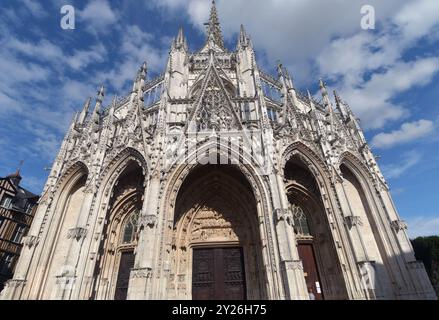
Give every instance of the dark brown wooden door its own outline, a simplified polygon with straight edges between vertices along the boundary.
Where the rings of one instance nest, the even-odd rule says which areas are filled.
[[[322,300],[323,298],[321,283],[319,276],[317,265],[314,252],[313,245],[310,243],[300,244],[299,242],[298,249],[299,255],[302,261],[305,275],[305,278],[308,290],[311,290],[314,295],[315,300]]]
[[[193,300],[246,300],[246,294],[245,273],[244,268],[242,248],[211,248],[207,249],[194,249],[193,254],[192,294]]]
[[[121,255],[119,267],[115,293],[115,300],[126,300],[127,298],[128,289],[131,269],[134,267],[135,256],[133,251],[123,251]]]

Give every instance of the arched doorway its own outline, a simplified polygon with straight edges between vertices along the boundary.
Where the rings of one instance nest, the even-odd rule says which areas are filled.
[[[171,255],[171,270],[168,285],[168,297],[172,299],[231,299],[238,300],[266,298],[265,279],[265,274],[262,262],[256,201],[251,187],[245,177],[236,167],[229,165],[207,165],[195,168],[185,180],[180,189],[177,197],[175,206]]]
[[[353,166],[343,163],[340,167],[343,179],[343,183],[345,194],[352,216],[358,221],[356,226],[361,236],[361,240],[363,251],[357,254],[357,257],[360,261],[358,265],[363,279],[363,284],[367,291],[370,297],[378,299],[394,298],[393,293],[390,289],[392,286],[389,280],[390,277],[385,265],[386,253],[383,242],[378,232],[378,226],[373,216],[370,204],[367,198],[366,187],[362,185],[359,178],[354,173]]]
[[[117,180],[113,188],[108,211],[106,217],[103,235],[95,268],[95,281],[92,295],[92,299],[107,300],[127,300],[131,269],[134,267],[136,250],[138,238],[138,219],[143,201],[143,189],[144,177],[141,167],[133,160],[128,162],[126,167]]]
[[[74,277],[76,272],[74,264],[68,260],[66,252],[68,252],[71,245],[71,238],[73,238],[81,212],[83,200],[84,200],[88,171],[84,165],[78,163],[71,168],[72,174],[66,176],[66,181],[63,187],[59,192],[59,196],[57,204],[55,208],[52,226],[53,230],[48,233],[48,237],[51,237],[51,243],[46,249],[51,251],[47,261],[45,279],[42,283],[43,288],[41,296],[42,299],[47,299],[68,298],[63,296],[70,290],[66,290],[70,287],[63,280],[69,278]]]
[[[346,287],[342,272],[341,266],[337,257],[336,245],[331,234],[330,225],[321,198],[320,190],[314,176],[300,160],[296,158],[292,158],[286,163],[284,175],[286,186],[286,191],[289,202],[292,215],[299,256],[303,263],[305,279],[308,288],[308,292],[311,292],[316,300],[327,299],[343,299],[347,298],[347,294]]]

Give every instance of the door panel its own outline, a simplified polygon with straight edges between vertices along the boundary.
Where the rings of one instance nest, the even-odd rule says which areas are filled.
[[[246,299],[246,292],[245,275],[242,248],[210,248],[208,249],[194,249],[193,253],[192,296],[193,300],[242,300]]]
[[[245,284],[245,279],[243,257],[241,248],[232,248],[223,250],[224,256],[223,260],[224,262],[224,271],[225,299],[232,300],[244,300],[246,295]]]
[[[214,251],[212,250],[198,249],[200,250],[194,250],[193,259],[193,273],[192,278],[193,280],[192,299],[197,300],[209,300],[215,294],[214,277]]]
[[[298,249],[299,255],[302,261],[304,269],[306,283],[309,291],[310,288],[314,295],[316,300],[322,300],[323,296],[321,287],[321,283],[318,272],[317,265],[314,252],[313,245],[308,243],[306,244],[302,244],[298,243]]]
[[[119,267],[115,293],[115,300],[126,300],[127,298],[128,289],[131,269],[134,267],[135,256],[133,251],[126,251],[121,253],[120,263]]]

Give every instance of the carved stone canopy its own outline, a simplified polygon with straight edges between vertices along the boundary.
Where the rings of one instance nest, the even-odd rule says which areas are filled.
[[[347,227],[351,228],[358,225],[359,226],[363,225],[362,224],[362,221],[360,216],[349,215],[351,216],[345,216],[345,223],[349,226]]]
[[[402,231],[400,230],[405,230],[407,229],[407,225],[405,221],[401,220],[395,220],[391,222],[391,224],[392,228],[397,232]]]
[[[68,230],[67,238],[70,239],[75,239],[78,241],[86,236],[87,232],[87,229],[79,227],[75,227]]]
[[[34,246],[37,246],[39,242],[39,237],[35,236],[27,235],[29,236],[24,237],[22,241],[22,243],[30,249],[31,248]]]
[[[153,228],[156,224],[157,220],[157,216],[155,215],[141,215],[139,218],[138,224],[139,228],[146,227]]]

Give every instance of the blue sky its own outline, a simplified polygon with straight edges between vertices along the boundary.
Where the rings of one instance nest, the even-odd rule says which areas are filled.
[[[239,27],[242,22],[255,45],[259,66],[267,72],[273,73],[278,59],[286,66],[294,77],[296,86],[302,90],[309,89],[317,95],[318,77],[323,77],[332,89],[337,89],[359,117],[375,154],[380,156],[379,163],[389,183],[399,213],[409,224],[410,236],[439,234],[439,136],[439,2],[435,0],[336,0],[271,0],[216,0],[224,36],[228,47],[234,48]],[[179,26],[183,26],[192,51],[198,49],[204,41],[203,24],[207,19],[211,0],[68,0],[1,0],[0,21],[0,176],[15,171],[20,159],[25,161],[22,169],[23,185],[36,193],[41,191],[48,173],[45,169],[51,165],[74,112],[79,110],[88,96],[94,97],[99,85],[103,82],[107,89],[105,104],[109,104],[114,95],[126,95],[130,90],[136,71],[144,60],[148,61],[150,78],[163,72],[172,38],[176,36]],[[60,9],[63,4],[72,4],[76,10],[76,30],[62,30]],[[360,28],[361,8],[365,4],[373,5],[376,15],[376,29],[365,31]]]

